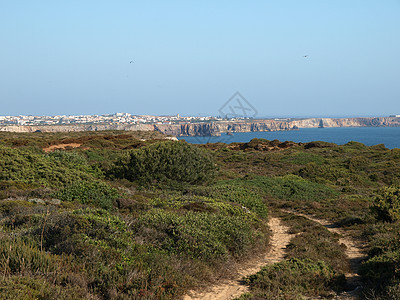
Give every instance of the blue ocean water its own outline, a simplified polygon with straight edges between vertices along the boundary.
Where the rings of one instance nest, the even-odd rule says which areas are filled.
[[[200,144],[222,142],[226,143],[239,142],[248,142],[254,138],[261,138],[269,140],[273,140],[301,142],[322,141],[330,142],[338,144],[345,144],[350,141],[355,141],[360,142],[368,146],[379,144],[383,144],[389,149],[400,148],[400,127],[341,127],[337,128],[310,128],[291,131],[261,132],[239,133],[234,133],[234,135],[230,135],[222,134],[221,137],[180,137],[177,139],[184,140],[190,143],[196,144]]]

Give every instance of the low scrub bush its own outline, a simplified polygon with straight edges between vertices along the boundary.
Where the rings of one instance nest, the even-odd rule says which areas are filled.
[[[202,213],[189,211],[183,214],[179,214],[158,209],[154,209],[137,219],[132,228],[136,236],[140,236],[146,241],[171,253],[181,254],[207,261],[213,261],[221,259],[226,259],[230,256],[239,257],[243,255],[250,250],[256,239],[262,237],[253,232],[251,226],[240,217],[232,216],[219,215],[201,212]]]
[[[59,261],[55,256],[41,251],[34,245],[28,242],[25,242],[20,239],[14,240],[8,240],[2,239],[0,242],[0,258],[3,274],[46,274],[55,270]]]
[[[295,299],[307,296],[326,296],[330,293],[330,289],[335,286],[337,279],[337,274],[325,263],[321,261],[315,261],[308,259],[300,259],[292,258],[292,259],[263,267],[261,271],[246,278],[246,282],[250,287],[252,296],[245,298],[264,299],[287,299],[291,298]]]
[[[303,152],[296,152],[292,154],[286,156],[281,160],[283,161],[292,163],[298,165],[305,165],[309,163],[314,163],[318,165],[320,165],[324,162],[324,158],[321,155],[313,153]]]
[[[114,200],[120,196],[117,190],[102,182],[78,182],[67,187],[55,193],[54,196],[58,198],[63,201],[76,202],[83,204],[92,205],[105,209],[111,209],[113,205]]]
[[[372,295],[378,299],[397,299],[400,285],[400,223],[396,222],[397,223],[383,223],[371,224],[365,229],[364,233],[369,241],[368,259],[361,265],[360,274],[363,280],[366,284],[366,289],[365,293],[367,296]]]
[[[400,220],[400,188],[393,186],[384,187],[378,191],[376,196],[373,201],[372,208],[371,206],[373,212],[376,213],[377,218],[384,221],[388,221],[392,222]]]
[[[348,259],[345,253],[346,246],[339,244],[339,237],[320,224],[302,217],[293,215],[289,215],[283,218],[283,220],[286,224],[290,226],[290,233],[297,235],[292,238],[287,248],[287,257],[289,258],[310,259],[323,261],[339,274],[343,274],[350,271]]]
[[[172,183],[170,182],[197,184],[208,181],[214,176],[215,168],[215,163],[211,152],[189,144],[185,142],[160,142],[132,151],[127,162],[120,162],[115,169],[115,176],[125,178],[132,181],[137,181],[143,184],[149,184],[154,182],[165,183]]]
[[[61,187],[77,181],[86,181],[93,180],[97,173],[81,161],[79,164],[75,159],[75,162],[67,162],[66,155],[60,153],[52,155],[38,153],[28,149],[15,149],[3,146],[0,146],[0,180],[18,182],[29,184],[42,185],[50,187]]]
[[[194,193],[202,195],[221,200],[239,204],[253,212],[257,213],[261,218],[267,218],[268,214],[268,211],[259,190],[255,188],[237,184],[235,181],[229,182],[223,182],[207,187],[203,187],[192,189]]]
[[[287,176],[271,177],[264,177],[260,176],[253,179],[241,181],[241,184],[252,185],[258,187],[266,194],[279,199],[312,201],[319,201],[324,199],[337,197],[339,193],[335,190],[327,186],[309,181],[295,175],[285,175]]]
[[[5,300],[14,299],[28,300],[33,299],[60,299],[71,300],[92,298],[92,295],[88,294],[86,290],[77,286],[72,286],[68,284],[58,285],[48,281],[46,278],[38,276],[11,276],[6,278],[0,279],[0,298]]]

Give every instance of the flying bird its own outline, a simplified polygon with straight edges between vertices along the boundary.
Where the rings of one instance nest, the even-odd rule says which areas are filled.
[[[130,64],[134,63],[134,61],[130,61]]]
[[[310,56],[309,55],[305,55],[302,57],[306,58]]]

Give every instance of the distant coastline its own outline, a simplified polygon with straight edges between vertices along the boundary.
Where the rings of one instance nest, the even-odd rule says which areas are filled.
[[[265,139],[270,141],[277,140],[281,142],[289,141],[297,143],[307,143],[315,141],[322,141],[342,145],[352,141],[361,143],[367,146],[371,146],[380,144],[384,144],[386,148],[392,149],[395,148],[400,148],[400,127],[332,127],[324,129],[312,128],[302,128],[298,130],[285,131],[263,132],[235,133],[232,135],[223,134],[219,137],[178,137],[179,140],[184,140],[190,143],[196,144],[219,143],[224,143],[228,144],[235,143],[247,143],[254,139]]]
[[[296,130],[302,128],[320,128],[343,127],[400,127],[400,117],[395,116],[391,117],[368,117],[346,118],[315,118],[293,119],[255,119],[233,120],[224,120],[201,122],[178,122],[174,124],[113,124],[77,124],[55,125],[6,125],[0,126],[0,131],[15,132],[65,132],[88,131],[120,130],[129,131],[157,131],[169,135],[178,137],[189,136],[217,136],[227,133],[232,134],[236,132],[260,132],[283,131]]]

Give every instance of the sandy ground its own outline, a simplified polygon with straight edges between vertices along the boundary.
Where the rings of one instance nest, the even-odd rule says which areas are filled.
[[[75,148],[77,148],[81,146],[83,144],[74,143],[71,143],[67,144],[59,144],[50,146],[46,148],[43,148],[43,151],[47,152],[51,152],[57,149],[64,149],[68,147]]]
[[[209,300],[218,300],[233,299],[249,291],[247,286],[241,281],[243,277],[257,273],[262,267],[268,264],[272,264],[284,260],[285,249],[293,235],[287,233],[288,231],[288,227],[284,226],[278,218],[273,218],[271,217],[269,221],[269,227],[272,232],[271,241],[271,247],[262,259],[246,263],[246,265],[239,269],[236,278],[232,280],[225,280],[203,291],[191,291],[188,295],[184,296],[184,300],[200,299]]]

